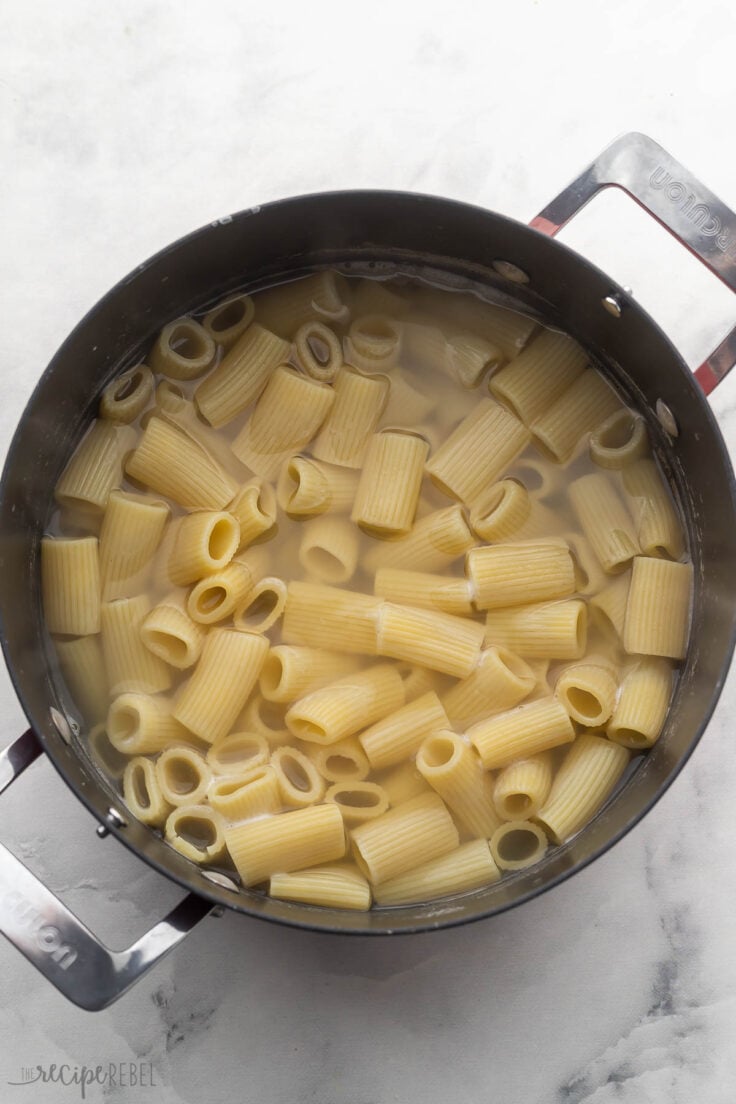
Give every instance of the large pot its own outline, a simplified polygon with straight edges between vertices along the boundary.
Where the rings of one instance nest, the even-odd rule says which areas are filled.
[[[31,729],[0,756],[0,792],[43,751],[100,823],[99,834],[113,833],[142,859],[190,891],[178,907],[126,952],[110,952],[8,851],[0,845],[0,930],[70,999],[89,1010],[106,1007],[213,909],[223,906],[261,918],[322,931],[369,934],[413,932],[452,926],[498,913],[552,887],[599,856],[639,821],[676,777],[703,732],[718,698],[733,650],[736,607],[736,508],[733,474],[719,430],[704,396],[734,362],[732,334],[694,377],[662,332],[628,294],[588,261],[551,239],[561,225],[600,188],[614,184],[626,189],[736,291],[736,217],[651,140],[633,133],[616,141],[528,227],[498,214],[444,199],[404,193],[364,191],[312,195],[273,203],[218,220],[162,251],[123,280],[90,311],[60,348],[37,386],[12,441],[0,489],[0,607],[3,650]],[[369,274],[432,269],[435,281],[458,287],[471,280],[496,290],[499,301],[514,304],[567,331],[585,345],[633,405],[646,414],[655,447],[686,516],[695,567],[695,599],[692,641],[664,734],[615,799],[579,835],[543,863],[485,889],[440,903],[356,913],[319,909],[273,900],[195,867],[127,813],[85,752],[74,710],[56,671],[41,609],[38,546],[51,507],[53,486],[92,416],[101,387],[145,349],[155,332],[173,317],[196,310],[238,288],[252,289],[323,266],[338,266]]]

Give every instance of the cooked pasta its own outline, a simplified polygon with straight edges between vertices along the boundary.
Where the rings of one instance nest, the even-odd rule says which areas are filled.
[[[229,513],[222,511],[198,511],[178,521],[173,545],[168,561],[168,576],[171,583],[177,586],[186,586],[225,567],[236,553],[240,539],[240,530],[237,520]]]
[[[577,659],[584,655],[587,637],[587,610],[584,602],[577,599],[568,600],[504,609],[490,610],[486,616],[485,642],[487,646],[503,646],[527,659]]]
[[[532,425],[566,390],[582,373],[589,361],[588,355],[578,344],[566,335],[552,331],[545,331],[531,341],[513,361],[492,376],[489,385],[494,395],[504,401],[527,426]]]
[[[306,695],[291,706],[286,715],[287,727],[301,740],[322,744],[332,744],[391,714],[404,704],[404,683],[394,666],[379,664],[363,672],[347,676]]]
[[[617,744],[592,734],[582,734],[575,741],[562,763],[553,782],[548,799],[535,818],[555,842],[561,842],[570,837],[592,818],[609,795],[625,770],[629,759],[628,751]]]
[[[282,579],[266,576],[256,582],[246,594],[242,602],[234,607],[233,618],[235,627],[243,631],[263,633],[273,626],[282,616],[287,602],[287,585]]]
[[[477,666],[468,677],[455,683],[443,696],[442,703],[452,725],[458,727],[471,724],[485,716],[511,709],[530,694],[535,684],[534,674],[530,666],[522,659],[503,647],[489,647],[481,653]]]
[[[227,510],[238,522],[240,529],[238,551],[245,549],[254,541],[270,530],[276,522],[277,512],[276,496],[273,487],[262,479],[253,479],[243,486],[228,505]]]
[[[257,398],[278,366],[288,362],[290,345],[255,321],[234,344],[216,367],[198,387],[194,397],[199,410],[210,425],[220,427],[233,420]]]
[[[174,710],[174,717],[196,736],[210,743],[226,735],[248,698],[257,680],[268,650],[268,641],[261,635],[216,628],[207,635],[201,657],[191,677],[178,696]]]
[[[327,907],[365,911],[371,907],[371,890],[367,881],[352,863],[334,863],[290,873],[273,874],[268,885],[270,896],[280,899]]]
[[[627,467],[643,457],[649,452],[649,441],[644,419],[628,410],[623,409],[614,413],[601,424],[590,436],[590,456],[594,463],[599,467],[611,470],[619,470]]]
[[[380,770],[415,755],[423,740],[433,731],[447,727],[448,719],[439,697],[434,691],[429,691],[368,727],[360,734],[359,741],[373,769]]]
[[[493,786],[493,801],[496,812],[501,819],[512,821],[524,820],[533,817],[539,810],[546,800],[552,784],[553,770],[550,754],[546,752],[512,762],[498,773]]]
[[[667,556],[678,561],[685,552],[683,528],[661,476],[653,460],[639,459],[627,466],[622,473],[622,481],[633,518],[639,544],[644,555],[651,556]]]
[[[476,751],[455,733],[449,730],[435,732],[424,740],[417,753],[416,760],[417,769],[448,806],[455,817],[474,837],[489,838],[498,826],[499,819],[492,802],[493,784],[491,776],[483,767]]]
[[[525,703],[510,711],[498,714],[471,726],[467,731],[467,736],[478,751],[484,767],[489,770],[505,766],[517,759],[525,758],[572,741],[575,737],[575,730],[567,712],[556,698],[547,697],[530,703]]]
[[[204,446],[177,427],[158,417],[151,417],[135,449],[126,461],[125,468],[128,475],[158,494],[166,496],[187,510],[221,510],[237,493],[237,484],[207,451]]]
[[[161,794],[166,802],[172,806],[200,803],[205,797],[212,778],[212,772],[201,752],[185,745],[168,747],[161,753],[156,762],[156,776]]]
[[[375,314],[355,318],[350,326],[346,340],[346,351],[349,362],[357,368],[367,373],[383,372],[392,369],[398,360],[401,347],[402,328],[386,315]]]
[[[120,486],[125,455],[135,442],[136,434],[132,427],[103,419],[95,422],[78,447],[65,469],[55,488],[55,500],[63,507],[98,514],[105,508],[111,491]]]
[[[282,796],[276,771],[273,767],[264,762],[240,771],[217,775],[211,783],[208,792],[209,804],[228,821],[239,821],[281,812]]]
[[[426,469],[437,485],[465,503],[472,506],[479,498],[503,473],[529,441],[529,432],[516,417],[489,398],[477,403],[472,413],[465,418],[440,448],[429,459]]]
[[[100,418],[120,423],[130,423],[139,417],[153,397],[154,391],[154,378],[150,368],[144,364],[138,364],[119,375],[104,389],[100,402],[99,413]]]
[[[329,512],[336,513],[349,512],[352,507],[358,483],[358,473],[352,470],[323,463],[301,455],[289,457],[282,466],[277,485],[278,505],[291,517],[309,517]]]
[[[692,564],[637,556],[634,560],[626,611],[623,641],[626,652],[684,659],[687,647],[693,580]]]
[[[476,540],[470,531],[460,506],[451,506],[433,512],[416,522],[410,534],[400,540],[384,543],[370,550],[364,561],[367,570],[375,570],[382,566],[428,572],[444,570],[475,544]]]
[[[358,563],[359,549],[359,539],[356,529],[347,518],[336,516],[322,516],[305,521],[299,551],[299,561],[306,572],[327,583],[344,583],[349,581],[355,572]]]
[[[568,546],[563,542],[555,543],[530,542],[492,545],[471,549],[467,556],[467,570],[472,585],[475,604],[481,611],[566,597],[576,590],[574,565]]]
[[[265,699],[275,702],[292,702],[308,693],[358,669],[358,661],[353,657],[321,649],[292,645],[278,645],[270,649],[260,675],[259,686]]]
[[[78,637],[59,638],[54,642],[61,670],[73,698],[87,721],[96,724],[107,716],[110,694],[99,634]]]
[[[555,687],[555,695],[567,711],[572,719],[588,727],[599,727],[606,724],[612,714],[616,701],[619,685],[618,673],[614,664],[606,657],[599,655],[587,655],[579,662],[566,667],[558,676]]]
[[[345,826],[338,807],[330,802],[277,815],[265,816],[225,826],[225,842],[244,885],[257,885],[277,873],[287,873],[342,858],[346,850]]]
[[[374,888],[373,895],[376,903],[382,906],[396,906],[427,901],[473,890],[496,882],[500,877],[500,871],[491,855],[487,841],[478,839],[464,844],[452,851],[403,874],[378,884]]]
[[[297,330],[294,340],[296,356],[307,375],[318,381],[328,383],[332,382],[343,363],[343,352],[341,342],[333,330],[319,321],[313,320],[305,323]]]
[[[247,732],[233,732],[213,743],[207,750],[207,761],[215,775],[241,774],[255,767],[265,765],[270,757],[270,750],[267,737],[263,733]]]
[[[176,807],[170,814],[165,825],[165,837],[168,843],[188,859],[201,864],[213,863],[221,860],[225,852],[224,822],[218,813],[207,805],[194,805],[189,804]]]
[[[228,351],[247,329],[253,320],[255,312],[254,300],[248,295],[238,294],[223,301],[207,313],[202,320],[203,327],[210,335],[224,350]]]
[[[174,668],[185,669],[196,663],[200,656],[206,635],[206,631],[198,621],[191,618],[184,607],[184,600],[176,593],[165,598],[146,615],[141,623],[140,632],[141,641],[150,652]]]
[[[436,793],[423,794],[392,809],[377,818],[358,825],[351,832],[353,853],[359,869],[375,884],[387,881],[413,868],[455,849],[459,844],[458,831],[444,803]]]
[[[153,761],[143,756],[136,756],[128,760],[122,780],[123,796],[126,804],[135,817],[146,825],[160,826],[165,822],[172,809],[172,805],[163,794],[158,781],[156,768]]]
[[[581,438],[593,431],[622,407],[621,401],[606,381],[594,369],[588,368],[536,419],[532,427],[534,439],[542,451],[560,463],[569,460]]]
[[[132,597],[146,588],[148,574],[169,518],[171,510],[164,501],[114,490],[109,497],[100,532],[99,545],[99,560],[102,601],[108,601],[123,597]]]
[[[386,378],[364,376],[346,366],[337,375],[334,385],[334,403],[312,447],[314,458],[325,462],[350,468],[360,468],[371,436],[376,428],[387,400],[390,385]]]
[[[217,349],[216,343],[212,336],[200,323],[189,317],[182,317],[164,326],[148,354],[149,362],[153,370],[165,376],[178,380],[192,380],[206,372],[213,364]]]
[[[53,633],[76,635],[94,634],[100,631],[101,618],[99,550],[98,539],[94,537],[85,537],[77,539],[47,538],[41,541],[41,560],[44,612],[48,630]]]
[[[369,781],[340,781],[330,786],[325,792],[325,800],[334,803],[339,807],[345,823],[349,828],[377,818],[387,811],[389,807],[388,795],[378,783]]]
[[[369,441],[350,519],[366,532],[383,537],[404,535],[410,531],[416,513],[424,465],[428,452],[428,445],[422,438],[411,433],[383,431],[374,435]]]
[[[608,573],[622,570],[639,552],[639,545],[631,518],[623,502],[608,478],[602,474],[590,474],[575,480],[569,487],[570,499],[581,526],[603,569]]]
[[[377,618],[381,600],[371,596],[321,585],[297,581],[289,584],[282,626],[282,639],[286,643],[367,655],[377,655]]]
[[[459,615],[469,615],[473,612],[472,601],[473,592],[471,582],[464,578],[381,567],[375,574],[374,590],[376,595],[392,602],[402,602],[407,605]]]
[[[151,610],[150,599],[145,595],[139,595],[133,598],[120,599],[101,605],[101,641],[109,688],[112,695],[128,692],[155,693],[169,689],[171,685],[171,673],[168,664],[146,647],[141,636],[142,626]]]
[[[543,831],[534,823],[516,820],[503,822],[494,832],[489,842],[490,851],[493,859],[500,870],[518,870],[537,863],[542,857],[547,849],[548,841]]]

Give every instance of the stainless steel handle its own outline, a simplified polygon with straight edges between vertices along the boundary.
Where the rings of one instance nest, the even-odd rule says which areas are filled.
[[[92,1011],[104,1009],[119,998],[144,974],[182,941],[189,931],[213,910],[212,903],[194,894],[189,894],[163,919],[126,950],[111,951],[11,852],[0,844],[0,931],[66,997],[81,1008]],[[29,731],[0,753],[0,793],[12,783],[43,751],[33,732]]]
[[[531,221],[530,226],[552,237],[600,191],[609,187],[618,187],[627,193],[731,289],[736,293],[736,214],[695,178],[692,174],[657,143],[644,134],[633,132],[618,137],[574,180]],[[736,364],[736,326],[695,372],[695,377],[707,396]]]

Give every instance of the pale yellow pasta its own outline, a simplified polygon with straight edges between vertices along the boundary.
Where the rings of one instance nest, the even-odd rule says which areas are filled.
[[[528,542],[492,545],[471,549],[467,555],[467,571],[472,585],[475,604],[481,610],[493,609],[566,597],[576,590],[574,566],[570,550],[564,542]]]
[[[396,877],[375,885],[373,893],[376,904],[383,906],[397,906],[428,901],[470,891],[496,882],[501,874],[491,855],[487,841],[478,839],[471,841],[444,855]]]
[[[159,545],[170,514],[169,506],[163,501],[113,490],[109,497],[102,522],[99,541],[100,575],[103,601],[132,596],[145,589],[155,553]]]
[[[475,544],[476,539],[469,529],[461,508],[456,505],[434,511],[417,521],[409,535],[399,540],[383,543],[365,555],[364,564],[367,570],[374,571],[381,567],[401,568],[418,571],[433,572],[444,570]]]
[[[358,738],[373,770],[380,770],[398,763],[414,755],[423,741],[432,731],[448,727],[448,719],[439,697],[434,691],[429,691],[381,719],[360,733]]]
[[[449,730],[434,732],[423,741],[417,752],[416,766],[429,785],[439,794],[461,825],[475,837],[490,838],[500,821],[493,805],[493,782],[490,775],[484,770],[475,749],[471,747],[457,734]]]
[[[115,698],[109,708],[106,725],[108,737],[115,748],[126,755],[140,755],[160,752],[173,743],[187,742],[189,735],[173,716],[170,701],[160,697],[134,693],[125,693]]]
[[[197,804],[204,800],[212,778],[212,772],[203,755],[190,746],[168,746],[159,756],[156,762],[156,776],[161,794],[169,805]]]
[[[161,826],[166,820],[173,807],[161,791],[153,761],[143,756],[135,756],[128,761],[123,776],[122,784],[124,801],[135,818],[145,824],[153,826]]]
[[[429,793],[416,797],[372,820],[359,825],[352,830],[352,848],[358,867],[374,885],[387,881],[413,868],[453,850],[459,846],[458,831],[446,807],[437,794]]]
[[[245,886],[258,885],[277,873],[287,873],[342,858],[346,850],[345,826],[337,806],[331,803],[312,806],[272,816],[265,816],[225,827],[225,838],[229,852]]]
[[[334,385],[334,404],[319,434],[313,444],[312,451],[315,458],[329,463],[355,469],[361,467],[369,439],[376,428],[387,400],[389,389],[389,381],[383,377],[372,378],[345,367],[338,373]]]
[[[204,328],[225,351],[229,350],[248,328],[253,320],[255,312],[255,305],[253,299],[247,294],[237,294],[221,302],[204,316],[202,323]]]
[[[570,484],[569,497],[584,533],[605,572],[617,572],[623,570],[639,552],[639,545],[634,525],[623,501],[609,479],[603,474],[594,473],[581,477]]]
[[[135,444],[135,432],[130,426],[117,424],[108,420],[103,419],[95,422],[73,454],[56,486],[54,496],[59,505],[66,508],[97,514],[105,508],[110,492],[121,484],[124,456]]]
[[[187,611],[192,620],[200,624],[207,625],[217,623],[231,616],[236,608],[243,605],[255,586],[250,568],[245,564],[233,560],[225,567],[201,579],[191,590],[187,599]]]
[[[102,393],[99,409],[99,417],[110,421],[127,424],[133,421],[141,414],[153,397],[154,391],[154,379],[150,368],[141,363],[130,368],[111,381]]]
[[[239,632],[227,629],[216,628],[210,630],[205,642],[201,657],[192,675],[179,693],[174,710],[175,718],[198,737],[211,743],[228,733],[248,698],[257,680],[268,650],[268,641],[259,634]]]
[[[628,572],[615,578],[605,587],[589,598],[590,613],[595,619],[594,623],[613,631],[618,641],[622,641],[623,637],[627,604],[631,578]]]
[[[292,339],[299,327],[312,318],[336,322],[344,320],[347,316],[346,297],[348,290],[342,277],[332,271],[325,270],[301,279],[288,282],[259,293],[256,302],[256,319],[285,338]]]
[[[693,568],[691,564],[635,556],[626,611],[623,644],[627,652],[683,659],[687,649],[693,581]]]
[[[351,579],[357,567],[359,551],[359,536],[355,526],[346,518],[339,516],[326,515],[306,521],[303,526],[298,555],[299,561],[306,572],[327,583],[345,583]]]
[[[380,783],[389,800],[390,806],[398,806],[423,793],[431,792],[429,785],[418,771],[413,760],[406,760],[380,776]]]
[[[235,773],[216,775],[209,788],[208,797],[210,805],[228,821],[237,821],[279,813],[282,808],[282,798],[276,773],[272,766],[262,763]]]
[[[489,842],[490,851],[493,859],[500,870],[516,870],[525,868],[539,862],[547,850],[548,842],[545,832],[535,824],[524,820],[503,822],[495,831]]]
[[[106,723],[103,722],[95,725],[89,732],[87,739],[89,752],[96,765],[102,769],[109,777],[116,781],[121,780],[129,760],[127,756],[121,753],[111,742],[107,733]]]
[[[506,360],[511,360],[519,354],[539,326],[534,320],[524,315],[489,303],[473,295],[463,296],[452,296],[448,303],[447,292],[428,288],[414,294],[414,299],[421,304],[426,312],[434,317],[437,325],[454,331],[461,329],[476,333],[500,347]]]
[[[641,459],[628,465],[621,474],[642,553],[649,556],[668,556],[678,561],[685,553],[684,531],[661,475],[654,461],[650,459]]]
[[[356,471],[321,462],[309,457],[295,455],[283,463],[277,484],[277,498],[279,506],[289,515],[297,518],[314,516],[326,513],[343,513],[351,510],[357,488],[359,475]]]
[[[623,773],[629,761],[629,751],[615,743],[591,734],[579,735],[565,757],[555,777],[548,799],[535,818],[555,843],[560,843],[578,831],[589,822],[612,791]]]
[[[350,675],[306,695],[291,706],[286,715],[286,725],[298,739],[321,744],[332,744],[351,735],[396,711],[403,705],[405,695],[403,681],[395,668],[386,664],[380,664],[367,670]]]
[[[370,772],[370,765],[364,750],[356,737],[350,737],[329,746],[311,745],[306,747],[307,752],[319,772],[326,781],[336,783],[347,783],[363,781]]]
[[[559,462],[565,462],[572,456],[580,439],[594,430],[622,407],[621,401],[602,376],[594,369],[587,369],[536,419],[532,427],[532,433],[537,444],[543,452]]]
[[[532,505],[528,492],[522,484],[514,479],[505,479],[492,485],[480,500],[474,504],[470,512],[470,526],[477,535],[484,540],[491,542],[507,540],[519,532],[530,516]]]
[[[377,613],[382,601],[372,596],[305,582],[290,582],[282,625],[282,639],[284,643],[309,646],[354,654],[377,655]]]
[[[273,702],[292,702],[306,694],[358,669],[358,662],[354,657],[320,649],[293,645],[278,645],[271,648],[262,669],[259,682],[261,692],[266,699]]]
[[[190,860],[200,864],[210,864],[221,860],[225,853],[226,845],[223,819],[215,810],[204,804],[197,805],[189,804],[176,807],[170,814],[165,825],[165,839],[175,849]]]
[[[614,663],[607,656],[592,654],[585,657],[579,662],[566,667],[557,677],[555,687],[555,695],[567,711],[573,720],[588,727],[598,727],[604,725],[610,718],[615,705],[619,686],[618,672]]]
[[[550,791],[553,775],[550,753],[542,753],[510,763],[499,772],[493,785],[493,803],[498,816],[504,820],[525,820],[534,816],[544,804]]]
[[[529,432],[517,418],[491,399],[484,399],[477,403],[474,409],[431,457],[426,465],[427,472],[440,487],[471,506],[496,482],[529,441]]]
[[[207,761],[214,775],[242,774],[252,769],[266,764],[270,756],[270,750],[267,737],[262,733],[242,731],[243,732],[233,732],[215,741],[208,749],[206,755]]]
[[[428,387],[425,391],[414,385],[422,382],[411,375],[401,368],[397,368],[392,372],[389,396],[381,420],[381,425],[397,425],[416,426],[428,419],[438,403]]]
[[[402,328],[404,352],[409,359],[421,364],[423,368],[437,370],[448,376],[462,386],[468,388],[476,387],[486,371],[498,367],[503,361],[503,355],[499,347],[479,335],[468,333],[447,333],[437,326],[421,322],[405,322]]]
[[[562,538],[568,546],[573,559],[575,573],[576,593],[592,597],[610,584],[610,577],[603,569],[589,542],[581,534],[574,532],[566,532]]]
[[[553,694],[554,687],[550,683],[550,660],[546,659],[528,659],[526,662],[535,678],[535,682],[533,687],[526,700],[529,701],[534,701],[546,698]]]
[[[429,450],[425,440],[408,432],[393,432],[386,430],[374,435],[369,441],[351,515],[352,521],[370,534],[384,537],[405,535],[411,529],[416,512],[425,461]]]
[[[625,673],[613,714],[607,726],[607,736],[613,741],[626,747],[639,750],[651,747],[660,736],[666,716],[672,692],[673,680],[672,664],[669,660],[658,657],[640,657]]]
[[[143,693],[155,693],[169,689],[171,685],[171,670],[165,661],[147,648],[141,637],[141,630],[144,622],[151,610],[151,602],[146,594],[101,604],[101,640],[110,693],[114,695],[128,692]]]
[[[100,631],[100,579],[98,541],[96,537],[85,537],[74,539],[44,537],[41,542],[41,566],[44,614],[48,630],[53,633],[76,635],[94,634]]]
[[[642,417],[626,409],[622,409],[611,415],[590,435],[590,459],[599,467],[611,470],[620,470],[649,454],[649,443],[646,425]]]
[[[197,407],[210,425],[220,427],[233,420],[256,399],[277,367],[287,362],[290,352],[290,344],[254,321],[228,351],[219,364],[198,386],[194,396]]]
[[[375,594],[390,601],[432,610],[437,610],[458,615],[470,615],[473,611],[471,597],[472,591],[467,579],[437,574],[423,573],[390,568],[380,568],[376,573],[374,585]]]
[[[352,828],[359,824],[373,820],[385,813],[389,807],[388,795],[378,783],[370,781],[339,781],[330,786],[325,793],[325,801],[337,804],[347,827]]]
[[[555,747],[572,742],[575,737],[575,729],[567,712],[556,698],[550,697],[523,704],[510,711],[499,714],[472,725],[467,731],[467,736],[478,751],[485,770],[493,770],[505,766],[517,759],[526,758]]]
[[[190,402],[180,387],[168,380],[162,379],[158,384],[155,390],[156,413],[165,414],[182,413],[188,409]],[[142,422],[143,429],[147,423]]]
[[[511,709],[530,694],[535,684],[534,673],[526,662],[505,648],[491,647],[482,652],[475,670],[466,678],[455,683],[443,696],[442,703],[451,724],[456,727],[472,724],[484,717]]]
[[[187,510],[219,510],[232,500],[238,489],[237,483],[209,453],[203,444],[161,417],[151,417],[135,449],[126,461],[125,468],[128,475],[158,494],[167,496]]]
[[[185,669],[197,662],[201,653],[206,633],[204,628],[190,617],[184,608],[184,600],[178,595],[170,595],[159,603],[145,616],[140,629],[140,636],[143,643],[148,650],[171,666],[180,669]]]
[[[347,359],[353,366],[367,373],[378,373],[390,370],[397,364],[401,349],[402,329],[395,321],[385,315],[374,314],[355,318],[350,325],[345,343]]]
[[[487,646],[503,646],[527,659],[578,659],[584,654],[587,640],[587,613],[585,603],[577,598],[561,601],[489,611],[486,616],[485,642]]]
[[[529,516],[516,532],[512,539],[517,540],[528,540],[540,538],[549,539],[558,534],[562,536],[563,522],[564,516],[560,512],[549,507],[537,495],[531,495]]]
[[[75,702],[88,722],[95,724],[106,717],[109,701],[109,690],[99,634],[55,640],[55,646],[62,674]]]
[[[291,368],[280,367],[275,370],[258,401],[248,421],[232,443],[232,451],[252,471],[266,479],[275,479],[285,459],[309,443],[322,425],[335,400],[335,392],[330,386],[301,374]]]
[[[484,636],[483,626],[472,620],[437,611],[413,608],[384,602],[378,613],[377,642],[378,654],[420,665],[460,678],[467,677],[478,663]]]
[[[168,562],[168,576],[171,583],[178,586],[185,586],[224,568],[232,559],[238,549],[240,534],[238,522],[230,513],[223,511],[197,511],[177,521],[175,537]]]
[[[237,520],[240,527],[240,537],[238,551],[245,549],[255,540],[271,529],[276,522],[277,512],[276,496],[273,487],[262,479],[257,478],[250,481],[243,486],[228,505],[227,510]]]
[[[561,464],[553,463],[537,454],[528,453],[518,458],[509,471],[509,477],[518,481],[526,488],[533,501],[538,501],[546,499],[565,491],[569,481],[569,474],[568,467]]]
[[[410,703],[431,690],[441,693],[449,682],[449,676],[445,676],[421,666],[405,663],[397,665],[405,687],[406,702]]]
[[[587,353],[576,342],[566,335],[549,330],[535,337],[513,361],[492,376],[489,383],[490,389],[495,396],[505,402],[526,425],[532,425],[550,406],[582,373],[589,361]]]
[[[369,884],[352,863],[335,863],[290,873],[273,874],[269,883],[269,895],[278,899],[319,906],[362,911],[369,910],[371,903],[371,892]]]
[[[165,376],[179,380],[192,380],[203,374],[214,364],[217,348],[214,339],[201,324],[189,317],[182,317],[164,326],[148,354],[148,359],[153,370]]]
[[[313,320],[305,323],[297,330],[294,340],[296,356],[301,366],[310,377],[323,383],[332,383],[343,363],[342,344],[333,330],[319,321]]]
[[[236,721],[236,729],[262,735],[266,738],[270,749],[293,742],[293,735],[287,727],[285,722],[286,706],[268,701],[258,692],[253,692],[242,712]]]
[[[235,627],[243,631],[264,633],[276,623],[283,614],[287,599],[287,585],[282,579],[272,576],[266,576],[256,582],[240,604],[234,610],[233,618]]]
[[[283,806],[294,808],[303,808],[321,801],[325,793],[325,783],[318,770],[308,756],[298,748],[286,744],[275,749],[271,755],[270,764],[275,773]]]

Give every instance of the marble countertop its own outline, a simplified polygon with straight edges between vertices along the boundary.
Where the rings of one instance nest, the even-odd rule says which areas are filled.
[[[630,128],[647,131],[736,207],[736,157],[730,141],[734,84],[726,6],[706,0],[696,9],[677,0],[592,5],[580,0],[517,0],[516,4],[379,0],[363,8],[323,1],[271,5],[121,0],[116,4],[31,2],[5,7],[0,52],[0,149],[3,159],[0,270],[4,309],[0,444],[4,450],[40,372],[76,321],[116,279],[170,240],[220,215],[277,197],[323,189],[376,186],[445,194],[528,219],[612,137]],[[736,1006],[736,869],[732,857],[736,757],[732,753],[736,677],[732,674],[707,732],[686,770],[646,820],[607,855],[559,888],[501,918],[445,933],[374,941],[299,933],[230,914],[203,922],[181,947],[109,1011],[92,1016],[67,1004],[8,943],[0,939],[0,1099],[6,1104],[54,1104],[81,1099],[75,1085],[18,1085],[24,1066],[135,1064],[146,1084],[88,1089],[87,1100],[352,1104],[492,1104],[731,1104],[736,1097],[736,1051],[731,1044]],[[110,944],[127,945],[173,905],[179,893],[111,839],[98,841],[93,820],[43,760],[1,798],[0,837]],[[734,320],[732,296],[620,195],[606,195],[562,236],[628,285],[695,365]],[[727,440],[736,450],[736,371],[711,399]],[[24,720],[4,668],[0,674],[3,744],[22,731]]]

